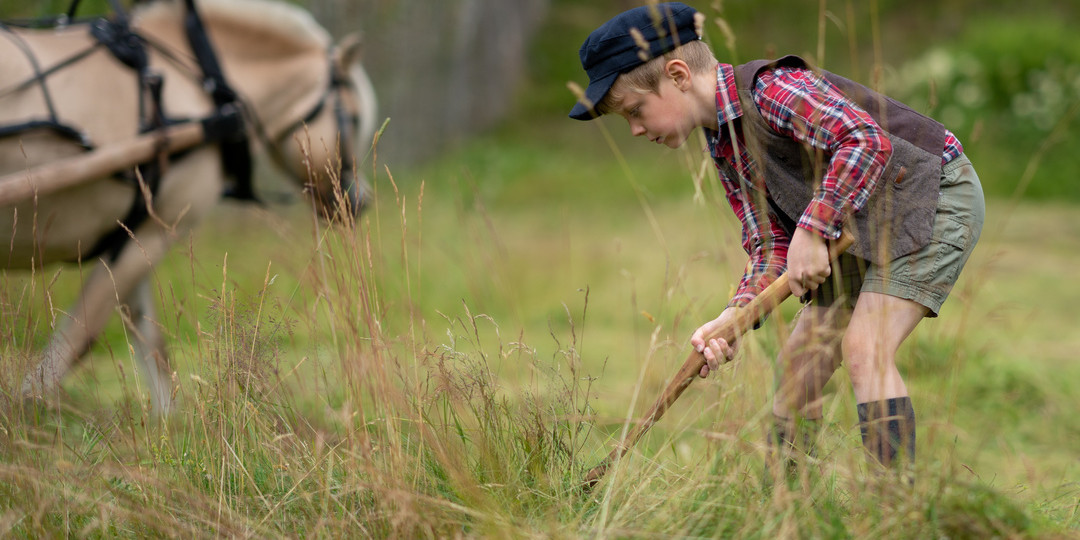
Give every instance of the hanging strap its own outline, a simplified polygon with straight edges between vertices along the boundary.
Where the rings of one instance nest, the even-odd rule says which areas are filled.
[[[238,114],[241,107],[238,95],[228,84],[200,17],[194,0],[185,0],[187,11],[185,27],[189,43],[204,75],[204,87],[211,95],[217,108],[217,114],[222,115]],[[226,191],[226,196],[243,200],[257,201],[252,184],[253,165],[249,141],[246,130],[242,124],[239,129],[232,133],[220,133],[208,134],[208,137],[219,139],[225,173],[232,178],[233,183]]]
[[[194,0],[185,0],[187,11],[185,19],[185,28],[189,43],[203,73],[205,89],[210,92],[216,105],[220,107],[234,102],[238,99],[236,94],[227,83],[196,6]]]

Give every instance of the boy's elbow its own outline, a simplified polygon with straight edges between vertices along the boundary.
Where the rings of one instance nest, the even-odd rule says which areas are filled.
[[[879,151],[884,157],[886,162],[891,157],[893,150],[893,146],[890,139],[883,134],[878,140],[880,141],[879,146]]]
[[[883,167],[891,158],[893,151],[893,147],[892,143],[885,132],[881,131],[878,136],[865,139],[863,149],[868,152],[867,156],[871,156],[874,162]]]

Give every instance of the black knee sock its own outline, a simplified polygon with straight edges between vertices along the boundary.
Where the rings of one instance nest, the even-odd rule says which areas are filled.
[[[880,401],[857,404],[857,407],[863,444],[871,455],[884,466],[898,466],[902,462],[914,463],[916,440],[914,411],[909,397],[901,397]]]

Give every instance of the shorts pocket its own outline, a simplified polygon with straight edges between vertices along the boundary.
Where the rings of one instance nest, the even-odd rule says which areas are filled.
[[[959,221],[949,217],[939,215],[936,219],[931,241],[923,248],[896,261],[899,265],[895,267],[897,272],[895,278],[912,284],[920,284],[920,287],[937,295],[948,295],[966,261],[969,251],[968,246],[971,234],[970,227]]]
[[[937,244],[935,248],[936,254],[933,267],[934,283],[942,280],[946,281],[949,290],[958,277],[960,271],[966,263],[970,251],[969,247],[971,232],[967,225],[954,219],[945,217],[935,228],[932,243]]]

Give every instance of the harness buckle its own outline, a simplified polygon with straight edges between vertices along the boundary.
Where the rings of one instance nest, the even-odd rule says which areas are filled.
[[[244,119],[239,108],[231,103],[222,106],[212,115],[202,120],[206,142],[213,143],[225,141],[235,141],[241,139],[246,135]]]

